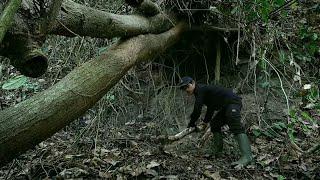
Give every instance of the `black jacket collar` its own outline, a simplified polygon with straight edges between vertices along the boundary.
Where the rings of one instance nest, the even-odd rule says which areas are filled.
[[[199,93],[200,84],[199,86],[196,82],[195,87],[194,92],[193,92],[196,97]]]

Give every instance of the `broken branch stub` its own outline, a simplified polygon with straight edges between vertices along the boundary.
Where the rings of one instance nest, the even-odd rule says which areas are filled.
[[[24,75],[30,77],[36,78],[42,75],[46,72],[48,65],[48,60],[46,56],[44,55],[40,49],[40,47],[37,42],[28,37],[15,35],[15,36],[6,35],[5,39],[4,37],[4,42],[8,42],[1,48],[0,49],[0,54],[9,58],[12,65]]]
[[[161,12],[160,7],[155,3],[149,0],[145,0],[139,5],[141,6],[138,6],[136,10],[137,10],[138,13],[144,15],[148,17],[157,15],[158,14]]]
[[[48,65],[48,60],[46,56],[42,53],[40,49],[41,45],[46,41],[46,37],[52,26],[60,9],[63,0],[47,0],[42,3],[36,1],[30,0],[23,0],[20,8],[17,13],[12,19],[12,25],[5,35],[0,45],[0,55],[6,57],[10,59],[10,63],[21,72],[21,74],[25,75],[29,77],[38,77],[45,73],[47,69]],[[3,5],[1,1],[0,6],[0,10]],[[13,0],[9,2],[12,2],[17,0]],[[0,30],[1,28],[1,23],[0,24]]]
[[[19,8],[22,0],[10,0],[7,4],[7,6],[3,11],[1,14],[0,19],[0,43],[1,43],[7,31],[11,26],[14,18],[14,16],[16,12]]]

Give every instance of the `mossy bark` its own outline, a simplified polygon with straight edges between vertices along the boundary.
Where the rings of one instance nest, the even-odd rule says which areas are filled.
[[[151,33],[156,34],[163,32],[171,28],[176,21],[174,17],[167,14],[158,14],[151,17],[145,17],[141,15],[121,15],[110,13],[85,6],[74,2],[70,0],[65,0],[62,5],[61,10],[53,27],[50,33],[59,35],[68,36],[87,36],[101,38],[126,37],[137,36],[135,35]]]
[[[60,9],[63,0],[47,0],[45,5],[43,7],[39,7],[31,0],[24,0],[19,11],[15,17],[12,21],[12,24],[14,24],[6,34],[3,39],[2,43],[0,43],[0,55],[10,58],[10,63],[16,68],[23,74],[30,77],[38,77],[45,73],[47,69],[47,57],[41,51],[41,46],[44,42],[46,38],[48,31],[51,27]],[[0,2],[0,6],[4,6],[4,4]],[[44,12],[40,14],[38,11]],[[36,9],[40,8],[40,10]]]
[[[50,88],[15,106],[7,109],[0,112],[0,166],[16,157],[19,154],[33,147],[37,144],[46,139],[64,127],[91,107],[123,77],[131,67],[143,61],[151,60],[153,57],[169,47],[179,39],[181,31],[186,27],[183,23],[178,25],[166,32],[156,35],[140,35],[127,40],[116,45],[110,49],[99,57],[84,64],[70,73],[58,83]]]
[[[14,18],[15,14],[19,8],[22,0],[10,0],[7,5],[7,6],[3,11],[1,14],[0,21],[0,43],[1,43],[7,31],[11,26],[13,23]]]

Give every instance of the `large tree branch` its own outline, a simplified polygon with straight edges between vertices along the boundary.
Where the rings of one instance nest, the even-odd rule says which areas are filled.
[[[9,28],[10,28],[13,23],[12,22],[14,18],[14,16],[17,11],[18,10],[21,3],[21,0],[10,0],[7,6],[2,13],[0,19],[0,43],[1,43],[4,37],[4,36]]]
[[[155,35],[140,35],[124,41],[113,47],[99,57],[84,64],[70,73],[61,81],[47,90],[38,94],[31,98],[15,106],[0,112],[0,166],[11,160],[18,154],[33,147],[67,125],[73,120],[81,115],[91,107],[123,77],[131,67],[143,61],[149,60],[162,51],[169,47],[179,39],[181,33],[186,26],[181,23],[170,30],[161,34]]]
[[[140,15],[122,15],[114,14],[91,8],[74,2],[70,0],[64,1],[59,14],[51,32],[52,34],[56,34],[66,36],[76,36],[74,35],[87,36],[101,38],[126,37],[131,36],[135,36],[141,34],[153,33],[155,34],[163,32],[171,28],[176,21],[173,17],[166,14],[158,14],[154,16],[150,17],[144,17]]]

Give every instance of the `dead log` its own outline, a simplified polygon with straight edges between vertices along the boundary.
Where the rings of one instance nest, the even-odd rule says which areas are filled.
[[[54,34],[68,36],[76,36],[76,35],[102,38],[129,37],[141,34],[154,33],[156,34],[164,32],[173,27],[175,20],[164,14],[159,14],[160,11],[155,4],[148,0],[141,3],[141,5],[136,9],[144,15],[149,14],[153,17],[145,17],[141,15],[119,15],[106,12],[82,5],[69,0],[59,0],[55,1],[51,0],[40,1],[35,3],[31,0],[24,0],[18,13],[14,19],[13,25],[4,38],[3,43],[0,44],[0,55],[10,58],[10,63],[15,67],[23,74],[29,77],[38,77],[45,73],[48,66],[47,57],[41,52],[40,48],[45,41],[48,34]],[[2,1],[0,8],[5,5]]]
[[[152,33],[157,34],[165,31],[171,28],[176,21],[174,17],[167,14],[162,14],[157,12],[156,8],[152,9],[153,6],[149,6],[143,7],[143,11],[147,11],[147,12],[151,11],[158,15],[150,17],[145,17],[141,15],[120,15],[106,12],[82,5],[74,2],[70,0],[63,1],[63,3],[59,14],[50,33],[60,35],[72,37],[77,35],[82,36],[87,36],[101,38],[126,37],[130,37],[142,34]],[[146,7],[151,8],[148,11]],[[143,6],[146,3],[142,3]]]
[[[83,64],[81,67],[75,69],[59,82],[47,90],[40,93],[27,100],[0,112],[0,166],[11,160],[21,153],[33,147],[67,125],[76,118],[80,116],[90,108],[124,76],[129,69],[138,63],[149,60],[172,45],[179,39],[181,33],[187,26],[181,23],[168,31],[157,35],[140,35],[127,40],[112,47],[105,53],[99,57]]]

